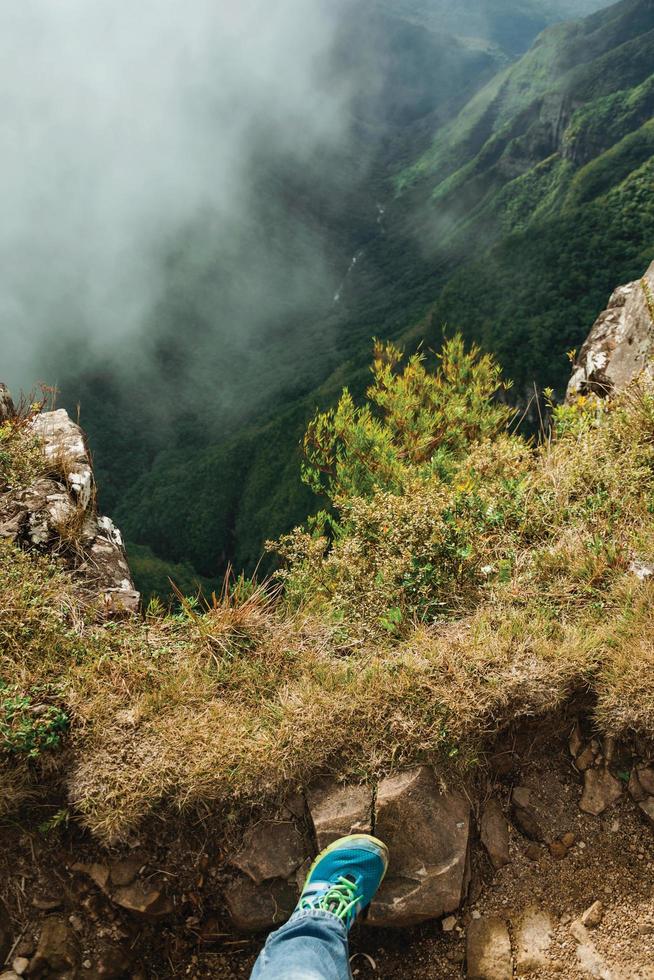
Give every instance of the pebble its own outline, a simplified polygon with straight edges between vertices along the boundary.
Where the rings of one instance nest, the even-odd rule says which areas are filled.
[[[32,905],[39,910],[48,912],[57,910],[61,905],[61,899],[53,896],[37,896],[32,899]]]
[[[578,920],[574,920],[570,926],[570,933],[578,943],[583,943],[587,940],[588,933],[586,927]]]
[[[29,960],[24,957],[18,957],[13,960],[12,964],[12,968],[16,974],[20,975],[24,974],[27,969],[29,965]]]
[[[587,928],[595,928],[601,924],[603,918],[604,910],[602,903],[598,901],[596,901],[582,914],[581,919],[582,924]]]
[[[449,932],[453,931],[457,923],[456,916],[450,915],[442,920],[441,925],[443,932]]]
[[[73,928],[77,932],[83,932],[83,923],[80,917],[74,913],[69,916],[69,922]]]

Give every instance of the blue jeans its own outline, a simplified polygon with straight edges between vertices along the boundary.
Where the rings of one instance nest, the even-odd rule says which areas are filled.
[[[348,933],[341,920],[329,912],[318,910],[301,910],[295,912],[285,925],[269,936],[251,974],[251,980],[352,980],[349,961]]]

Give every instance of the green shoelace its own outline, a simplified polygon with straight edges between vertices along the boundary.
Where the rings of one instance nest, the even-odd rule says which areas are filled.
[[[342,920],[346,920],[355,909],[360,900],[357,884],[346,877],[339,877],[335,883],[316,901],[310,898],[300,900],[300,909],[317,909],[330,912]]]

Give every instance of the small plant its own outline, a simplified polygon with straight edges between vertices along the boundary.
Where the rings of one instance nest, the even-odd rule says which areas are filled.
[[[22,693],[14,686],[0,685],[0,750],[13,755],[22,755],[34,760],[44,752],[58,748],[62,738],[69,728],[69,718],[64,710],[55,705],[34,701],[34,695],[47,694],[46,689],[35,689],[30,693]]]
[[[44,470],[44,460],[39,441],[34,435],[30,424],[41,408],[40,404],[34,404],[0,424],[0,490],[16,487],[25,487]]]
[[[57,809],[52,816],[38,825],[38,829],[40,833],[47,836],[53,834],[57,831],[63,829],[68,825],[70,818],[70,810],[67,808]]]
[[[380,625],[389,633],[394,635],[400,632],[400,627],[403,621],[403,615],[402,610],[398,607],[390,607],[380,619]]]

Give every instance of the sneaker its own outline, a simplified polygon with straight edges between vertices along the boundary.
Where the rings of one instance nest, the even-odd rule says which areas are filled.
[[[320,853],[311,866],[296,911],[320,910],[329,912],[341,920],[348,930],[355,919],[371,902],[385,875],[388,864],[388,849],[383,842],[372,836],[363,833],[344,837],[332,843]]]

